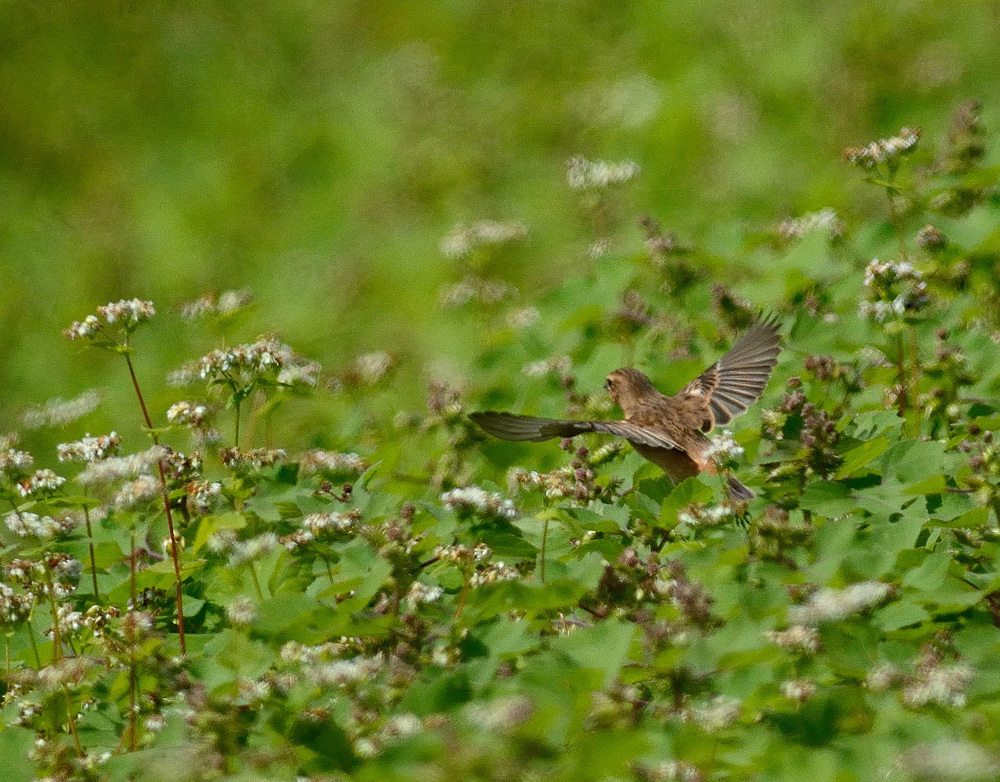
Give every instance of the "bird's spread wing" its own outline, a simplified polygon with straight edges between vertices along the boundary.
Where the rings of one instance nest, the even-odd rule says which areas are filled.
[[[669,449],[681,449],[675,442],[660,432],[628,421],[590,421],[560,420],[517,415],[503,412],[484,412],[470,414],[469,418],[490,434],[504,440],[538,442],[554,438],[571,437],[588,432],[604,433],[620,436],[634,443]]]
[[[698,397],[706,399],[711,418],[702,428],[707,431],[716,425],[725,424],[743,413],[761,396],[776,362],[780,350],[777,318],[772,317],[758,321],[745,332],[730,351],[681,391],[678,397]]]

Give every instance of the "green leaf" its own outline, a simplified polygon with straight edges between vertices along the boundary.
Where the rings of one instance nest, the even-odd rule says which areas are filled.
[[[851,476],[872,462],[884,453],[890,447],[890,440],[884,436],[868,441],[844,454],[842,464],[835,475],[837,479]]]
[[[711,501],[714,495],[712,488],[705,484],[697,477],[691,477],[677,484],[664,500],[661,506],[660,519],[660,524],[665,527],[671,528],[677,524],[677,515],[680,510],[696,502],[705,503]]]
[[[581,667],[594,669],[604,674],[604,686],[609,686],[617,676],[621,668],[625,664],[632,641],[637,631],[636,624],[614,620],[607,620],[592,627],[576,630],[567,636],[554,638],[551,644],[551,648],[568,656],[573,662]]]
[[[799,503],[800,507],[828,518],[841,516],[849,512],[858,506],[857,500],[852,496],[852,492],[846,485],[831,481],[814,481],[806,486]]]

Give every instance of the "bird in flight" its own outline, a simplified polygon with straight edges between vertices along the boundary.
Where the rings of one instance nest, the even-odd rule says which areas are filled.
[[[562,420],[525,416],[504,412],[478,412],[469,417],[486,432],[503,440],[539,442],[554,438],[566,438],[589,432],[617,435],[626,439],[640,455],[662,468],[675,483],[705,470],[715,471],[708,452],[710,441],[706,434],[716,426],[726,424],[746,411],[762,395],[781,350],[777,318],[761,318],[746,330],[729,352],[673,396],[667,396],[656,390],[647,376],[635,368],[617,369],[607,376],[605,387],[612,399],[623,411],[624,419],[610,421]],[[755,495],[736,479],[729,476],[729,489],[734,500],[747,501]]]

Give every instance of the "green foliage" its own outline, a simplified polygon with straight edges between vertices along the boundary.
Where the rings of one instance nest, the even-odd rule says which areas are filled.
[[[1000,340],[1000,172],[973,103],[962,105],[944,130],[957,88],[995,90],[993,34],[989,6],[899,8],[738,4],[733,14],[699,3],[580,6],[578,17],[543,3],[355,7],[347,4],[148,9],[148,17],[65,6],[59,26],[16,3],[5,8],[5,104],[0,261],[24,271],[4,276],[3,413],[26,406],[0,447],[0,627],[4,635],[0,748],[4,779],[619,780],[992,780],[1000,776],[1000,470],[997,344]],[[704,474],[675,485],[626,446],[594,435],[559,444],[504,443],[484,436],[466,415],[487,408],[572,418],[616,415],[601,386],[609,369],[635,364],[671,393],[716,359],[763,309],[781,319],[785,350],[765,397],[737,426],[728,454],[756,498],[734,507],[721,476]],[[159,301],[115,300],[67,329],[79,356],[58,345],[57,330],[95,303],[131,294],[116,285],[150,286]],[[928,125],[834,155],[895,115],[905,100],[906,120]],[[240,281],[263,294],[229,290],[174,307],[185,291]],[[28,407],[46,387],[104,390]],[[327,370],[262,330],[277,322],[306,355],[333,361]],[[689,42],[723,38],[732,45],[692,53]]]

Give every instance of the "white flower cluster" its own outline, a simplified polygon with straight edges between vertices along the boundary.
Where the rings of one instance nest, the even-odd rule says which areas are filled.
[[[796,624],[813,625],[825,622],[838,621],[876,605],[888,598],[892,592],[892,586],[882,582],[869,580],[852,584],[842,589],[837,589],[826,587],[813,592],[806,604],[789,608],[789,618]]]
[[[303,474],[311,474],[322,471],[326,471],[338,473],[346,473],[361,474],[370,467],[370,463],[355,453],[340,453],[314,449],[305,454],[300,460],[300,468]]]
[[[804,625],[793,625],[782,631],[769,631],[766,635],[769,641],[784,649],[805,654],[814,654],[820,650],[820,639],[819,634],[815,628]]]
[[[129,300],[122,300],[104,305],[97,308],[97,315],[89,315],[82,321],[73,323],[64,333],[67,338],[75,340],[93,338],[107,325],[119,324],[127,331],[132,331],[139,325],[155,316],[156,312],[153,302],[136,298]]]
[[[844,230],[844,225],[834,209],[827,207],[814,212],[803,215],[797,218],[788,218],[779,223],[778,234],[787,241],[795,240],[817,231],[827,231],[831,237],[840,237]]]
[[[910,152],[915,148],[919,140],[920,132],[918,128],[903,127],[896,136],[875,141],[863,147],[851,148],[844,151],[844,159],[853,164],[865,169],[870,169],[882,163],[895,164],[901,156]]]
[[[286,449],[257,448],[242,450],[235,448],[227,448],[219,451],[219,456],[224,465],[230,469],[259,469],[271,466],[285,459],[287,455]]]
[[[211,549],[218,552],[227,554],[230,565],[234,566],[261,558],[277,548],[280,544],[278,537],[274,532],[267,532],[244,541],[239,541],[232,530],[222,530],[211,535],[208,542]]]
[[[357,531],[361,514],[357,509],[346,512],[325,512],[309,514],[304,517],[301,522],[302,526],[314,536],[318,537],[329,533],[353,533]]]
[[[28,409],[22,414],[22,424],[29,429],[64,426],[94,411],[99,406],[101,399],[100,394],[96,389],[91,389],[70,400],[56,398],[49,400],[42,405]]]
[[[245,386],[261,378],[270,378],[287,385],[315,385],[320,368],[315,362],[310,362],[273,336],[261,336],[256,342],[223,349],[215,349],[196,361],[188,363],[168,375],[168,383],[177,386],[190,384],[199,379],[205,381],[221,380]]]
[[[724,430],[719,434],[714,436],[703,455],[705,459],[710,460],[721,466],[742,459],[745,453],[745,449],[735,441],[732,431]]]
[[[618,162],[610,162],[602,160],[589,160],[579,155],[571,158],[566,164],[567,172],[567,182],[573,190],[582,190],[603,189],[613,185],[626,183],[637,177],[641,170],[638,164],[630,160],[626,160]]]
[[[741,715],[742,705],[739,700],[725,696],[717,695],[709,701],[689,707],[683,715],[685,721],[693,722],[709,733],[717,732],[735,723]]]
[[[449,258],[461,258],[469,255],[481,247],[501,245],[525,240],[528,235],[528,229],[524,224],[516,221],[505,221],[481,220],[471,223],[459,224],[448,233],[441,241],[439,247],[442,253]]]
[[[530,306],[512,310],[507,314],[506,323],[509,328],[516,330],[520,330],[528,328],[537,323],[540,319],[540,311],[535,307]]]
[[[137,506],[154,498],[160,493],[161,487],[159,479],[147,474],[141,474],[134,479],[123,484],[112,500],[112,504],[119,509],[129,509]]]
[[[472,514],[509,520],[517,519],[518,513],[512,501],[494,493],[490,493],[477,486],[471,486],[463,488],[457,488],[441,494],[441,501],[446,507],[460,514]]]
[[[28,497],[40,492],[47,492],[56,490],[64,484],[66,480],[64,477],[58,475],[50,469],[46,468],[37,471],[17,483],[17,489],[22,497]]]
[[[6,451],[0,452],[0,472],[9,473],[21,472],[31,468],[33,464],[33,458],[30,453],[9,447]]]
[[[465,278],[460,282],[442,289],[439,295],[441,306],[447,308],[457,308],[472,302],[477,302],[485,304],[494,304],[508,298],[515,298],[519,290],[500,280],[489,280],[470,275]]]
[[[57,449],[58,458],[60,462],[73,461],[91,462],[108,458],[117,454],[121,443],[121,438],[113,431],[106,435],[92,436],[88,433],[79,441],[58,444]]]
[[[34,513],[26,511],[22,512],[10,511],[4,517],[4,522],[9,529],[20,537],[50,537],[68,532],[76,528],[78,522],[73,516],[67,515],[57,519],[50,516],[40,516]]]
[[[420,581],[414,581],[407,593],[406,600],[412,608],[419,604],[426,604],[437,602],[443,596],[444,592],[442,587],[435,585],[429,585]]]
[[[469,582],[471,587],[476,588],[495,583],[516,580],[520,578],[520,573],[516,567],[507,564],[501,561],[497,561],[488,564],[474,573]]]
[[[930,303],[926,284],[921,273],[907,262],[880,261],[874,258],[865,269],[864,285],[867,289],[866,299],[859,304],[859,313],[861,317],[883,322],[892,318],[920,311]]]
[[[529,719],[534,710],[531,699],[523,695],[512,695],[498,697],[486,702],[474,703],[465,707],[464,712],[470,723],[483,727],[489,730],[510,730],[520,725]]]
[[[225,611],[227,617],[232,624],[239,626],[248,626],[254,621],[257,615],[257,608],[255,603],[251,600],[247,598],[236,598],[226,606]]]
[[[810,679],[790,679],[782,682],[779,687],[779,690],[784,697],[797,702],[802,703],[812,698],[816,693],[818,688],[815,682]]]
[[[734,516],[733,509],[726,503],[713,506],[706,506],[696,503],[688,506],[678,512],[678,522],[692,527],[703,526],[715,526]]]
[[[126,456],[114,456],[90,462],[77,476],[77,481],[85,485],[100,483],[107,483],[124,478],[132,477],[148,473],[156,465],[168,457],[171,452],[166,446],[155,445],[146,450]]]
[[[569,372],[572,366],[572,361],[570,357],[566,355],[561,355],[528,363],[522,368],[522,372],[525,376],[532,377],[541,377],[552,374],[563,375]]]
[[[374,385],[386,375],[393,365],[393,360],[390,354],[384,351],[376,351],[359,356],[355,362],[355,370],[362,383],[366,385]]]
[[[935,665],[926,666],[914,677],[906,681],[903,688],[903,703],[909,707],[917,708],[930,704],[960,708],[966,704],[965,691],[974,674],[973,670],[965,664],[959,663],[951,666]]]
[[[167,411],[166,415],[167,421],[173,424],[184,425],[199,428],[203,427],[209,411],[206,405],[183,400],[173,404]]]
[[[9,586],[0,582],[0,625],[13,625],[21,622],[28,616],[34,601],[33,597],[29,594],[16,592]]]
[[[189,502],[198,513],[205,514],[209,513],[221,496],[222,488],[222,483],[205,480],[193,480],[185,486]]]
[[[181,305],[181,315],[186,320],[192,320],[199,317],[212,316],[228,316],[253,303],[255,299],[253,292],[247,289],[240,290],[227,290],[217,296],[213,294],[206,294],[198,299]]]

